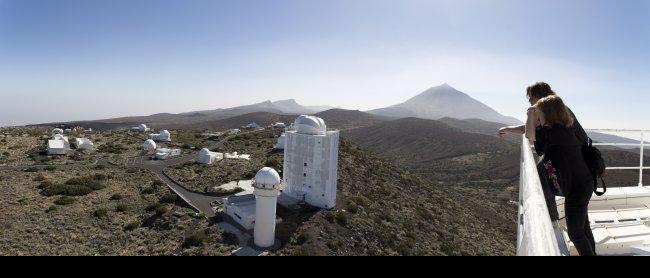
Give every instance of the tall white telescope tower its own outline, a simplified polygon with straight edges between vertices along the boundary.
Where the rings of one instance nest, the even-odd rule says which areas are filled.
[[[284,154],[284,166],[283,177],[286,188],[283,192],[282,200],[289,199],[304,202],[315,207],[326,209],[333,209],[336,205],[336,199],[338,172],[339,131],[328,131],[323,119],[316,117],[303,115],[296,119],[292,130],[286,132],[286,140]]]
[[[257,173],[253,184],[256,203],[254,231],[254,243],[257,247],[264,248],[270,248],[274,246],[275,242],[276,214],[278,195],[282,189],[281,179],[277,171],[266,166]]]

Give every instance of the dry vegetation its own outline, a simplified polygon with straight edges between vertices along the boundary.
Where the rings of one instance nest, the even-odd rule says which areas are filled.
[[[0,222],[0,255],[212,255],[229,255],[235,247],[222,244],[222,231],[210,226],[207,220],[193,218],[193,210],[182,205],[159,180],[147,172],[133,172],[120,169],[103,169],[105,170],[63,171],[58,170],[33,172],[0,170],[2,189],[0,196],[0,210],[4,211]]]

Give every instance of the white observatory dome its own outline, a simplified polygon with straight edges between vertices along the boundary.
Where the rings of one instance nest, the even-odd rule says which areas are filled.
[[[155,142],[152,140],[150,139],[145,141],[142,147],[145,150],[150,151],[155,150],[157,146]]]
[[[139,127],[140,130],[142,131],[146,131],[148,129],[147,125],[143,124],[142,123]]]
[[[65,132],[61,129],[57,128],[53,130],[52,133],[53,136],[58,134],[62,134]]]
[[[199,151],[199,156],[209,156],[211,155],[211,151],[207,148],[204,148]]]
[[[258,171],[258,172],[255,177],[255,182],[257,186],[262,186],[271,188],[277,185],[281,184],[281,179],[277,171],[272,168],[268,167],[266,167]]]
[[[168,130],[164,130],[161,132],[161,136],[168,137],[170,137],[171,134],[170,133]]]
[[[277,142],[276,149],[282,150],[285,149],[286,145],[286,134],[282,134],[279,138],[278,136]]]
[[[296,119],[294,123],[297,133],[303,134],[314,135],[324,135],[327,129],[324,120],[320,118],[314,116],[310,116],[302,115]]]

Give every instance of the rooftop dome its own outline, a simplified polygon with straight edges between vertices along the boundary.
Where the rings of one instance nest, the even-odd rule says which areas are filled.
[[[148,129],[147,125],[143,124],[141,124],[140,126],[139,124],[139,129],[143,131],[144,131]]]
[[[65,132],[61,129],[58,128],[54,129],[53,128],[52,134],[54,135],[58,134],[62,134]]]
[[[144,150],[155,150],[157,145],[156,144],[153,140],[149,139],[144,142],[143,146],[142,146]]]
[[[170,137],[171,134],[170,133],[168,130],[164,130],[161,132],[161,136]]]
[[[281,184],[281,179],[277,171],[272,168],[268,167],[266,167],[258,171],[258,172],[255,177],[255,181],[256,185],[261,186],[275,186]]]
[[[314,135],[324,135],[327,129],[324,120],[320,118],[313,116],[302,115],[296,119],[294,123],[297,133],[303,134]]]

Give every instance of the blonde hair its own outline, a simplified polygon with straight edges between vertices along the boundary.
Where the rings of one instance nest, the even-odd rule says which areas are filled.
[[[538,101],[536,105],[539,110],[544,113],[544,117],[547,125],[553,125],[558,124],[568,128],[573,126],[574,120],[569,110],[561,98],[555,95],[551,95],[543,98]]]

